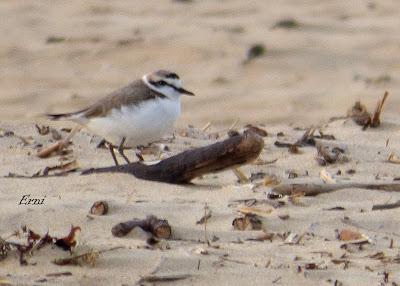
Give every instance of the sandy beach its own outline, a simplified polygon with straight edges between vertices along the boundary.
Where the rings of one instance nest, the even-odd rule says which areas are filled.
[[[194,1],[38,1],[32,2],[4,1],[0,3],[1,33],[8,36],[0,44],[0,238],[17,243],[26,241],[12,233],[25,226],[42,236],[47,233],[58,238],[66,236],[72,225],[81,227],[80,242],[73,254],[118,248],[100,254],[90,263],[84,261],[79,265],[55,265],[53,260],[72,255],[54,245],[48,245],[26,256],[27,265],[21,265],[17,249],[9,250],[6,258],[0,260],[0,285],[351,285],[400,285],[398,216],[400,208],[373,210],[374,206],[395,204],[400,198],[399,192],[349,187],[315,196],[293,195],[271,199],[271,192],[277,184],[298,183],[336,184],[373,184],[396,183],[399,177],[400,135],[399,96],[399,42],[400,6],[394,1],[278,1]],[[102,139],[85,130],[76,134],[66,151],[44,159],[36,157],[37,151],[68,135],[74,123],[49,121],[41,115],[50,112],[68,112],[83,108],[110,92],[159,67],[174,70],[182,77],[185,87],[195,92],[197,96],[183,98],[181,116],[176,124],[175,137],[162,142],[169,147],[159,155],[144,155],[150,161],[169,157],[183,151],[224,140],[231,125],[241,132],[246,124],[253,124],[267,131],[262,152],[256,161],[240,168],[251,182],[239,183],[232,170],[204,175],[185,185],[166,184],[137,179],[133,175],[117,173],[80,175],[81,170],[110,166],[113,162],[107,149],[95,147]],[[125,237],[114,237],[110,230],[115,224],[136,218],[142,219],[151,214],[169,221],[172,229],[172,238],[150,245],[145,241],[149,234],[136,228]],[[333,117],[345,116],[355,101],[360,100],[372,112],[385,91],[389,92],[379,127],[363,129],[350,118],[329,120]],[[293,153],[275,142],[295,143],[310,126],[315,128],[315,142],[338,150],[345,159],[321,166],[316,146],[301,146]],[[242,217],[245,208],[249,208],[260,225],[258,230],[235,230],[231,222]],[[103,216],[88,215],[92,204],[100,199],[109,202],[109,213]],[[41,176],[52,168],[73,161],[73,170],[61,176]],[[245,63],[248,51],[255,44],[264,45],[265,53]],[[45,201],[42,205],[25,205],[20,202],[25,195]],[[206,206],[212,212],[205,225],[196,223],[204,214]],[[293,20],[291,27],[276,25],[284,19]],[[38,133],[36,126],[49,126],[49,132]],[[128,158],[135,158],[134,150],[127,150]],[[328,175],[328,181],[321,180],[321,171]],[[351,239],[338,235],[351,232]],[[200,131],[210,122],[207,131]]]

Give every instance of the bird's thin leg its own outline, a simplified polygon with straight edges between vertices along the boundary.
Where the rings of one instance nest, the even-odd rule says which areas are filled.
[[[129,159],[128,158],[124,153],[124,146],[126,139],[126,137],[123,137],[121,142],[118,148],[118,150],[119,154],[123,157],[128,164],[130,163]]]
[[[140,162],[143,162],[144,160],[144,159],[141,153],[142,152],[142,148],[144,147],[140,146],[137,146],[135,150],[135,153]]]
[[[113,145],[111,143],[107,142],[107,144],[109,148],[109,150],[114,161],[116,166],[119,166],[119,164],[117,160],[116,156],[114,152]]]

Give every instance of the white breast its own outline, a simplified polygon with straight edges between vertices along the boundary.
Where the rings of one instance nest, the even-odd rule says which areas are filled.
[[[146,100],[143,104],[130,106],[124,106],[120,109],[114,109],[105,117],[97,118],[93,118],[87,123],[86,127],[93,132],[102,137],[114,145],[118,146],[124,136],[126,139],[125,146],[134,147],[147,144],[158,140],[173,129],[173,125],[180,113],[180,103],[179,99],[175,100],[167,99]]]

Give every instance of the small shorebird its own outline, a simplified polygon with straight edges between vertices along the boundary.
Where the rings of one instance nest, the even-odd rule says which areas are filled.
[[[180,97],[184,94],[193,96],[193,93],[183,88],[180,78],[176,73],[164,70],[159,70],[145,75],[139,80],[137,80],[122,88],[113,92],[89,107],[79,111],[65,114],[48,114],[48,117],[53,120],[69,120],[75,122],[102,137],[106,140],[113,159],[116,165],[118,164],[113,148],[116,147],[121,156],[129,163],[130,161],[124,153],[124,147],[136,147],[145,145],[158,140],[172,129],[175,122],[180,113]],[[144,160],[137,149],[136,154],[140,160]]]

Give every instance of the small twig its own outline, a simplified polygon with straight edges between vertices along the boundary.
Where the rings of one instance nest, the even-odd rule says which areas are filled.
[[[400,200],[397,201],[397,202],[389,204],[390,203],[385,204],[381,204],[373,205],[372,210],[372,211],[377,210],[384,210],[396,208],[400,207]]]
[[[237,168],[232,168],[233,173],[235,174],[241,184],[244,184],[249,183],[250,180],[247,178],[245,174],[241,171],[239,167],[235,167]]]
[[[92,257],[97,256],[106,252],[124,248],[123,246],[119,246],[108,249],[101,250],[97,251],[91,251],[78,255],[76,255],[71,257],[55,259],[53,261],[54,264],[61,265],[78,264],[80,259],[84,259],[90,256]]]
[[[344,183],[329,184],[313,183],[301,183],[285,184],[281,184],[273,188],[272,191],[273,192],[286,195],[290,195],[298,193],[304,193],[305,196],[314,196],[319,194],[332,192],[337,190],[351,188],[359,188],[364,189],[400,192],[400,183],[349,183]]]
[[[208,122],[204,127],[203,126],[201,130],[204,132],[206,131],[211,127],[212,123],[210,122]]]
[[[164,275],[149,275],[141,277],[136,283],[138,285],[140,285],[145,282],[155,283],[156,282],[171,282],[186,279],[192,276],[189,274],[166,274]]]
[[[69,145],[72,138],[77,132],[81,130],[82,127],[80,126],[76,126],[68,135],[66,138],[59,141],[53,144],[46,148],[44,148],[37,153],[37,156],[40,158],[46,158],[50,156],[55,152],[59,152],[60,151]]]
[[[207,210],[209,209],[207,203],[205,203],[204,210],[204,216],[205,220],[204,221],[204,242],[208,244],[209,246],[209,242],[207,234],[207,219],[208,221],[207,214]]]

